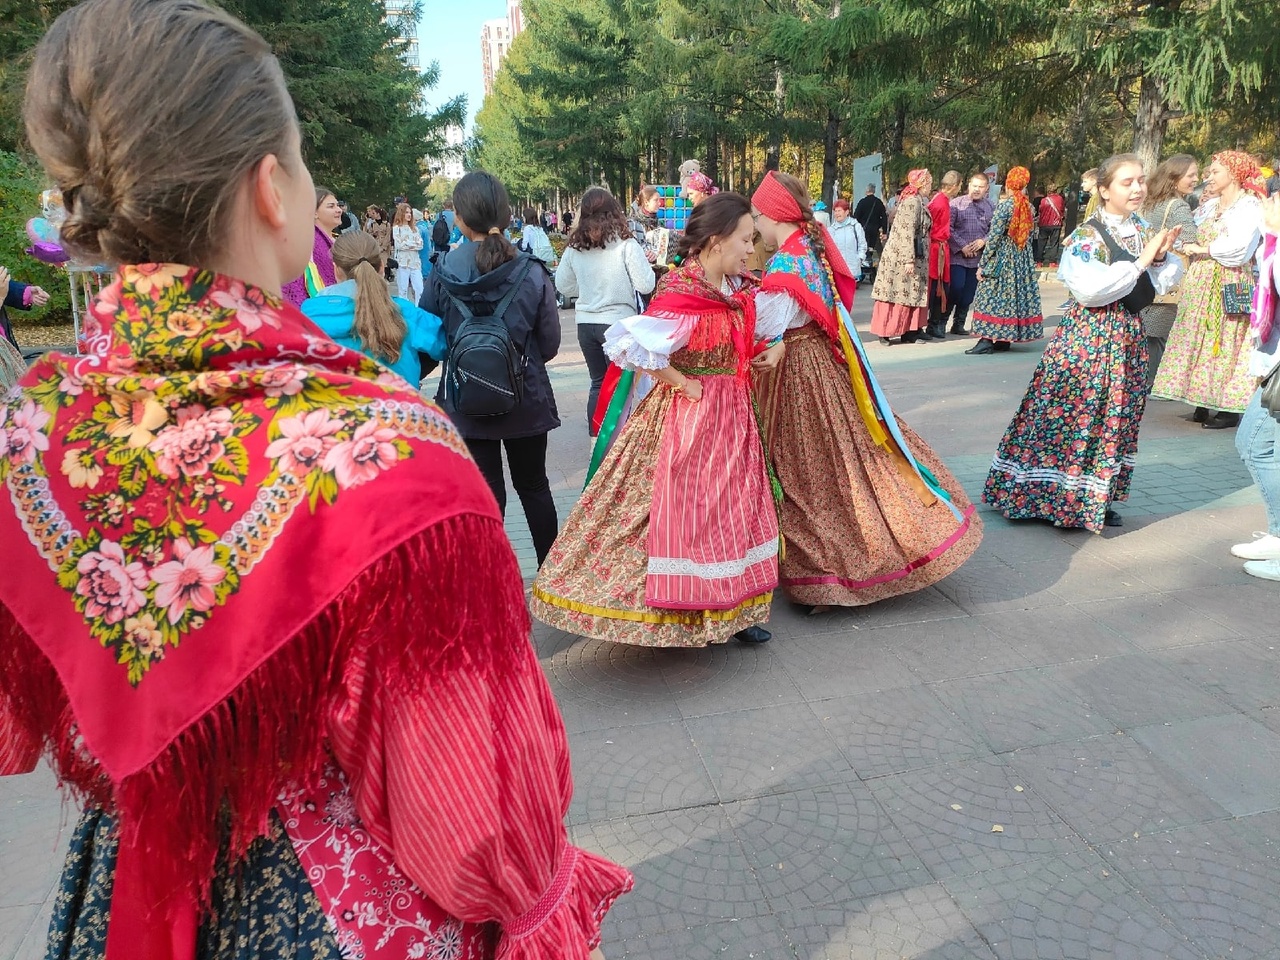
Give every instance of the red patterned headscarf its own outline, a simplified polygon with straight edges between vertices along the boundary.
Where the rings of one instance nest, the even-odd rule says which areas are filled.
[[[1260,167],[1254,157],[1242,151],[1228,150],[1213,155],[1213,161],[1219,163],[1229,171],[1242,189],[1261,197],[1266,197],[1266,190]]]
[[[686,191],[694,191],[709,196],[718,193],[719,189],[711,179],[712,178],[699,171],[693,173],[689,176],[685,186]]]
[[[1030,181],[1030,172],[1026,167],[1018,166],[1011,169],[1006,176],[1005,185],[1011,192],[1014,205],[1012,217],[1007,234],[1019,249],[1024,248],[1029,237],[1034,223],[1034,217],[1030,202],[1023,191]]]
[[[921,186],[931,174],[928,169],[921,168],[912,170],[907,174],[908,185],[900,192],[900,198],[904,198],[918,194]]]

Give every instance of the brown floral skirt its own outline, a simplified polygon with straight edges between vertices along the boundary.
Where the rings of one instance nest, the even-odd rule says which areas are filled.
[[[813,324],[786,333],[787,352],[776,374],[760,384],[760,397],[775,470],[785,494],[781,525],[785,548],[781,569],[781,583],[791,599],[801,604],[855,606],[922,589],[949,575],[974,553],[982,538],[982,523],[966,493],[929,446],[901,420],[897,421],[913,455],[937,480],[964,518],[958,520],[946,504],[927,494],[898,457],[874,443],[856,407],[846,368],[835,360],[826,336]]]

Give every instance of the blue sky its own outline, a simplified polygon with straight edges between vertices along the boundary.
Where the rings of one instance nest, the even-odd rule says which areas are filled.
[[[467,134],[471,133],[471,124],[483,101],[483,80],[481,70],[480,32],[483,21],[506,17],[506,0],[423,0],[422,18],[419,24],[419,48],[423,64],[438,61],[441,73],[439,84],[427,94],[430,104],[439,104],[459,94],[467,94]]]

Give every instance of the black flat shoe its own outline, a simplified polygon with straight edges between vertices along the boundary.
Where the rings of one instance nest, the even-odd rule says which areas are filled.
[[[759,644],[764,643],[770,640],[772,636],[770,632],[759,626],[751,626],[734,634],[734,638],[743,643],[750,644]]]
[[[1123,518],[1119,513],[1112,509],[1106,509],[1104,516],[1104,525],[1108,527],[1123,527]]]
[[[1006,341],[998,341],[994,343],[993,348],[995,352],[1005,352],[1009,351],[1011,347],[1011,343]]]
[[[1224,429],[1237,427],[1240,421],[1240,415],[1233,413],[1219,413],[1212,418],[1202,423],[1202,428],[1207,429]]]
[[[1194,422],[1203,424],[1210,419],[1210,413],[1208,408],[1198,406],[1194,409],[1191,420]]]
[[[879,337],[879,343],[883,345],[888,346],[892,344],[892,342],[889,338],[885,337]]]
[[[968,334],[963,326],[952,325],[949,331],[951,335],[958,336],[967,336]]]
[[[979,340],[977,344],[964,352],[969,355],[986,355],[994,353],[994,345],[992,341],[984,338]]]

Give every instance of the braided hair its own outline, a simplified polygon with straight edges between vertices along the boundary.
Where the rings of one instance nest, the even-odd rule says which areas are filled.
[[[823,225],[814,217],[813,204],[807,189],[802,182],[792,175],[775,171],[775,177],[796,201],[803,215],[802,224],[814,255],[825,271],[831,284],[832,296],[838,298],[833,272],[827,251],[826,234]]]

